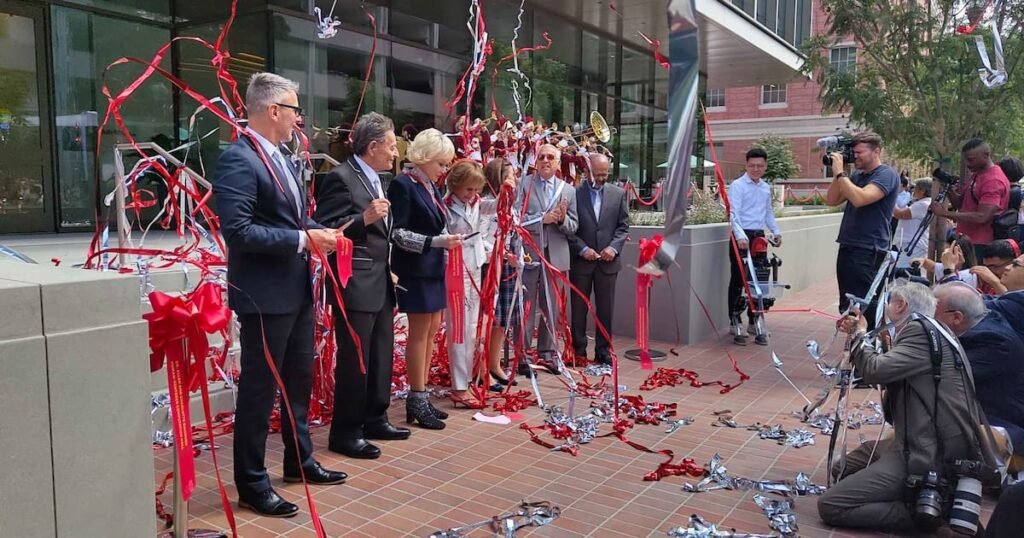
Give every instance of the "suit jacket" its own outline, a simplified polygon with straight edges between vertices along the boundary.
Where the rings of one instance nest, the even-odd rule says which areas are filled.
[[[243,135],[226,149],[219,159],[213,189],[221,229],[228,251],[229,306],[238,314],[283,314],[296,312],[311,299],[309,258],[306,252],[299,252],[299,233],[304,229],[323,228],[307,216],[304,188],[299,184],[301,210],[297,211],[295,198],[285,182],[291,180],[284,170],[275,172],[281,184],[276,183],[257,151],[254,141]],[[302,178],[298,167],[291,169],[295,178]]]
[[[475,237],[463,241],[463,254],[464,264],[467,269],[478,270],[488,261],[493,248],[494,236],[496,232],[495,216],[497,207],[497,200],[493,198],[479,199],[472,207],[455,200],[450,191],[443,200],[448,209],[448,233],[455,234],[468,235],[479,232]],[[490,243],[488,248],[488,238]]]
[[[541,250],[547,248],[549,262],[560,271],[568,271],[570,267],[570,256],[569,240],[577,230],[578,224],[577,202],[573,186],[554,177],[555,185],[562,184],[559,197],[567,202],[567,213],[562,223],[544,225],[541,220],[545,212],[556,205],[551,203],[544,191],[542,178],[532,174],[522,179],[518,189],[515,207],[517,211],[523,211],[522,222],[525,229],[530,232],[534,242]],[[524,248],[535,261],[539,261],[540,254],[524,243]],[[524,200],[527,206],[523,210]]]
[[[435,185],[429,185],[430,191],[418,184],[412,177],[402,174],[393,179],[388,186],[387,196],[391,204],[391,211],[394,216],[393,225],[395,229],[424,236],[424,243],[413,245],[401,235],[397,235],[392,238],[399,244],[392,252],[393,269],[400,281],[405,277],[422,278],[443,278],[445,267],[445,249],[430,246],[430,238],[443,234],[446,228],[446,215],[440,207],[442,195]],[[408,246],[414,246],[420,251],[416,252],[408,250]]]
[[[958,337],[968,357],[974,377],[979,402],[987,415],[1024,427],[1024,345],[1011,325],[997,311],[990,311],[977,325]]]
[[[605,183],[600,215],[595,215],[591,198],[592,189],[589,182],[584,182],[576,189],[577,207],[579,215],[579,224],[575,234],[570,240],[572,270],[591,271],[596,268],[605,273],[615,273],[621,269],[621,253],[629,231],[629,216],[625,192],[622,188]],[[586,260],[579,254],[586,246],[599,253],[609,246],[617,252],[615,258],[608,262]]]
[[[379,312],[383,307],[388,296],[394,305],[395,292],[390,275],[390,268],[392,217],[390,213],[387,217],[369,225],[364,224],[362,213],[376,197],[371,183],[353,156],[335,168],[320,181],[315,192],[317,206],[314,218],[325,226],[338,228],[351,220],[352,224],[343,233],[353,241],[353,275],[341,294],[347,310],[360,312]],[[336,255],[330,255],[331,270],[336,274]],[[333,305],[333,292],[329,291],[328,296]]]
[[[1013,326],[1022,342],[1024,342],[1024,291],[1011,291],[1000,296],[991,298],[986,298],[985,302],[988,309],[999,312],[1012,328]]]

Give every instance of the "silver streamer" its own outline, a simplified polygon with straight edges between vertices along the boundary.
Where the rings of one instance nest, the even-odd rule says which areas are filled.
[[[611,376],[612,374],[612,366],[604,364],[591,364],[582,370],[582,373],[590,377]]]
[[[819,344],[816,340],[808,340],[805,345],[809,353],[813,360],[817,362],[821,360],[822,357]]]
[[[695,420],[693,416],[689,416],[676,420],[670,421],[668,424],[668,429],[664,432],[667,434],[671,434],[678,430],[682,426],[688,425],[692,424]]]
[[[151,413],[153,428],[152,438],[153,444],[167,448],[173,445],[174,438],[170,415],[170,400],[169,393],[161,393],[151,397]],[[158,425],[158,414],[163,411],[164,413]]]
[[[562,445],[552,448],[552,450],[568,450],[580,444],[590,443],[597,435],[598,424],[600,419],[592,412],[576,417],[569,416],[559,407],[552,406],[548,410],[548,415],[545,422],[553,426],[567,428],[571,433]]]
[[[747,491],[751,490],[783,496],[792,496],[819,495],[826,491],[824,487],[813,483],[805,473],[799,473],[794,481],[787,481],[755,480],[739,477],[731,477],[728,473],[719,454],[715,454],[705,469],[706,475],[701,481],[696,484],[685,483],[682,490],[693,493],[720,490],[732,490]]]
[[[783,499],[770,499],[761,495],[754,495],[753,500],[762,510],[769,519],[769,525],[771,529],[776,531],[783,537],[793,537],[798,536],[798,531],[797,516],[793,511],[795,507],[793,499],[789,498]]]
[[[780,538],[775,534],[761,534],[741,533],[734,530],[719,530],[717,526],[708,522],[698,515],[693,513],[690,518],[688,527],[676,527],[669,530],[667,535],[673,538]]]
[[[432,533],[428,538],[464,538],[477,529],[489,529],[494,537],[515,538],[517,530],[527,527],[541,527],[549,524],[560,516],[560,508],[548,501],[530,502],[523,501],[515,512],[500,515],[475,523],[443,530]]]
[[[798,448],[815,444],[814,434],[807,430],[798,428],[789,431],[781,444],[784,444],[789,447]]]

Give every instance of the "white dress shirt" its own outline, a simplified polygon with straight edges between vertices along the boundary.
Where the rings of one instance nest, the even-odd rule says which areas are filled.
[[[370,166],[358,156],[354,156],[355,160],[369,180],[376,191],[375,195],[377,199],[384,198],[384,194],[382,190],[382,184],[378,172]]]
[[[301,195],[293,170],[280,150],[280,147],[275,145],[259,133],[253,129],[248,129],[248,133],[252,135],[261,146],[268,159],[272,161],[283,171],[286,176],[278,179],[284,183],[293,196],[296,204],[296,209],[299,215],[301,227],[302,214]],[[300,229],[297,233],[299,238],[298,251],[300,253],[305,249],[306,243],[306,233]]]
[[[755,182],[746,173],[729,185],[727,190],[731,211],[730,220],[734,236],[738,240],[748,240],[744,230],[763,230],[767,228],[776,236],[781,235],[773,214],[771,185],[762,180]]]

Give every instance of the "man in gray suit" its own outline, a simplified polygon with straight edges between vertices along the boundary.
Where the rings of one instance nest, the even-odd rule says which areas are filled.
[[[546,144],[539,148],[535,173],[524,178],[517,193],[516,208],[522,215],[522,227],[529,231],[532,241],[524,241],[525,261],[521,282],[525,288],[524,305],[529,305],[530,310],[526,312],[525,331],[521,341],[528,350],[532,344],[532,337],[539,313],[543,313],[536,350],[538,358],[545,361],[552,372],[558,373],[558,364],[554,359],[554,331],[559,325],[557,302],[558,292],[564,288],[562,282],[540,263],[542,255],[554,269],[564,274],[570,269],[570,256],[569,241],[578,228],[577,204],[574,188],[554,175],[560,167],[561,152],[554,145]],[[520,364],[519,374],[530,375],[530,370],[524,359]]]
[[[610,335],[612,319],[616,278],[621,268],[621,260],[619,256],[629,231],[629,218],[625,192],[622,188],[606,184],[609,174],[610,160],[604,155],[595,153],[590,155],[590,181],[582,184],[576,191],[577,204],[579,208],[579,225],[575,236],[570,240],[571,258],[570,278],[572,285],[589,298],[593,294],[598,320]],[[583,298],[572,292],[571,296],[572,316],[572,339],[575,355],[585,359],[587,348],[586,330],[588,310]],[[610,342],[598,328],[595,332],[596,345],[595,360],[601,364],[611,364]]]

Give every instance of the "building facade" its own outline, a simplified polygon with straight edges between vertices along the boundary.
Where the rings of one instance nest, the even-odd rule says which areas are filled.
[[[196,36],[214,42],[228,16],[231,2],[188,0],[0,0],[0,234],[91,230],[110,212],[105,204],[115,176],[114,144],[125,141],[114,121],[98,132],[107,108],[106,91],[116,95],[144,70],[133,62],[106,68],[121,57],[134,57],[146,62],[175,37]],[[434,127],[449,131],[460,108],[450,110],[447,103],[470,60],[473,46],[467,27],[469,0],[338,0],[332,15],[342,22],[336,37],[317,37],[315,10],[326,16],[333,3],[326,0],[238,0],[236,17],[225,46],[230,53],[229,71],[244,92],[247,77],[257,71],[270,70],[298,81],[307,130],[316,145],[324,140],[316,134],[325,128],[351,126],[365,79],[367,87],[360,112],[377,111],[393,117],[397,126]],[[616,155],[614,175],[647,186],[665,173],[667,125],[668,75],[641,34],[668,42],[664,0],[566,0],[557,2],[482,0],[489,35],[494,41],[494,59],[509,51],[518,26],[518,48],[542,44],[546,33],[554,43],[549,49],[524,55],[520,65],[533,90],[521,109],[525,116],[562,125],[585,121],[591,111],[598,110],[617,131],[608,148]],[[796,48],[811,29],[810,0],[777,0],[773,18],[757,4],[740,0],[697,0],[702,36],[702,74],[709,87],[733,89],[762,79],[791,80],[802,58]],[[220,148],[231,141],[231,130],[162,77],[153,75],[121,107],[125,126],[137,141],[154,142],[210,176]],[[210,51],[194,41],[180,40],[170,47],[159,65],[208,98],[220,94]],[[493,101],[504,115],[515,117],[511,75],[500,68],[495,84],[483,84],[470,113],[483,118],[490,116]],[[167,195],[159,178],[142,176],[138,183],[153,201]],[[158,204],[140,211],[155,217]],[[739,105],[726,104],[729,114]],[[133,165],[128,153],[124,167]]]

